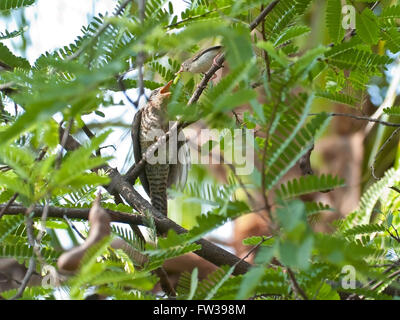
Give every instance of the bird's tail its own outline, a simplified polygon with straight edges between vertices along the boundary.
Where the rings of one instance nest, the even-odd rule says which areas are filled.
[[[155,208],[166,216],[167,216],[167,182],[169,170],[169,164],[157,164],[153,165],[147,164],[145,168],[148,181],[149,182],[151,203]]]
[[[152,204],[155,208],[166,216],[167,216],[168,207],[167,200],[167,195],[166,188],[162,189],[164,190],[160,190],[151,195],[151,202]]]

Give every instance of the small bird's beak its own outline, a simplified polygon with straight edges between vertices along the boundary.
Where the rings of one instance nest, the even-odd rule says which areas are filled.
[[[175,73],[175,75],[179,74],[184,71],[183,68],[182,64],[178,72]]]
[[[169,89],[173,82],[173,80],[170,80],[165,86],[161,88],[160,93],[161,94],[167,96],[167,97],[171,95],[171,91],[170,93]]]

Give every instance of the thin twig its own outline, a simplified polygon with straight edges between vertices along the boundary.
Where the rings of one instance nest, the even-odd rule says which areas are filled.
[[[89,139],[93,139],[95,136],[95,134],[90,130],[88,126],[84,123],[82,127],[83,132],[84,132]],[[99,158],[101,155],[101,149],[103,148],[99,147],[96,151],[96,154]]]
[[[170,281],[167,273],[163,267],[160,267],[155,270],[156,275],[159,277],[160,281],[161,287],[163,290],[168,296],[169,297],[174,297],[176,296],[176,292]]]
[[[271,77],[270,62],[269,56],[266,50],[264,48],[263,51],[263,55],[266,67],[268,80],[269,82],[271,81]],[[264,42],[267,41],[265,33],[265,16],[261,23],[261,30],[262,38]],[[264,7],[264,5],[261,6],[261,11],[263,11]]]
[[[381,116],[384,110],[384,109],[392,107],[397,95],[397,91],[396,91],[400,83],[400,58],[397,59],[397,64],[393,69],[393,74],[394,74],[388,89],[384,100],[380,106],[372,116],[372,118],[377,119]],[[366,126],[364,132],[366,136],[371,130],[373,126],[372,122]]]
[[[4,214],[7,210],[12,204],[16,199],[18,197],[19,193],[15,193],[12,197],[6,204],[2,209],[0,212],[0,220]]]
[[[398,276],[400,276],[400,270],[398,270],[394,272],[388,276],[388,279],[390,279],[394,278]],[[375,290],[381,286],[384,282],[382,279],[381,281],[380,281],[373,286],[372,285],[371,290]]]
[[[29,282],[29,281],[33,274],[35,270],[36,266],[36,262],[34,257],[31,257],[29,261],[29,264],[28,269],[17,291],[17,293],[9,300],[15,300],[20,298],[23,294]]]
[[[189,17],[185,19],[179,21],[175,23],[170,24],[164,27],[166,29],[170,29],[175,28],[180,25],[190,21],[196,20],[200,18],[204,17],[213,13],[219,12],[220,11],[231,7],[231,5],[230,5],[228,6],[227,6],[213,10],[205,12],[205,13],[194,16]]]
[[[287,272],[290,278],[293,290],[298,296],[301,296],[304,300],[308,300],[308,298],[306,294],[302,288],[299,285],[292,270],[288,267],[286,267]]]
[[[390,187],[390,188],[398,193],[400,193],[400,189],[394,186]]]
[[[15,300],[20,298],[23,294],[36,268],[36,263],[35,258],[36,257],[32,256],[29,261],[29,264],[28,269],[18,289],[16,294],[11,298],[11,300]],[[35,242],[33,228],[33,221],[30,215],[34,209],[34,205],[31,205],[26,211],[25,215],[26,217],[26,226],[28,241],[30,246],[34,249],[35,245]]]
[[[386,269],[384,270],[382,274],[387,274],[392,270],[398,266],[398,261],[397,261],[392,264]],[[376,280],[372,280],[363,286],[364,289],[370,287],[370,288],[375,287],[377,283],[380,283]],[[347,300],[351,300],[357,297],[358,296],[356,293],[352,293],[347,299]],[[360,299],[364,299],[364,296],[359,296]]]
[[[127,201],[129,205],[137,209],[141,214],[136,214],[113,211],[108,209],[105,209],[113,222],[117,222],[129,224],[148,226],[148,219],[145,213],[149,212],[152,216],[158,234],[164,234],[172,229],[179,234],[187,233],[187,230],[166,217],[161,213],[157,211],[145,200],[141,196],[130,184],[126,182],[123,178],[115,169],[109,168],[111,178],[115,183],[115,188],[118,189]],[[225,265],[235,265],[240,259],[234,255],[204,239],[196,240],[202,247],[195,253],[218,266]],[[65,214],[68,218],[82,219],[88,220],[89,208],[60,208],[49,206],[48,216],[63,218]],[[248,262],[242,262],[237,264],[234,274],[242,274],[248,271],[251,266]],[[20,206],[12,206],[6,210],[6,215],[17,215],[22,213],[27,208]],[[32,214],[36,217],[41,217],[43,210],[43,206],[38,206],[33,209]]]
[[[376,1],[370,9],[372,11],[379,5],[380,1]]]
[[[272,236],[266,237],[267,236],[262,236],[262,238],[259,242],[258,244],[251,248],[248,252],[241,260],[241,261],[245,261],[250,255],[251,254],[255,251],[266,241],[272,238]],[[239,260],[238,264],[240,262]]]
[[[265,18],[273,9],[280,1],[281,0],[274,0],[263,10],[249,26],[250,30],[252,30],[256,28]]]
[[[64,213],[63,217],[72,230],[74,230],[78,235],[81,239],[85,241],[86,239],[85,235],[84,237],[83,235],[76,227],[72,222],[72,220],[71,222],[65,214]]]
[[[125,97],[128,101],[130,103],[136,108],[134,109],[138,109],[139,105],[140,104],[136,101],[133,101],[129,96],[126,91],[126,88],[123,82],[123,76],[119,77],[118,77],[117,81],[121,90],[123,93]]]
[[[268,150],[269,141],[270,133],[272,127],[279,103],[276,103],[272,111],[270,120],[266,131],[265,144],[263,148],[262,158],[261,179],[261,189],[262,195],[264,202],[264,206],[265,206],[270,219],[270,220],[271,225],[273,221],[271,213],[271,208],[268,199],[266,188],[266,171],[265,173],[266,165],[266,158]]]
[[[377,160],[378,156],[379,156],[386,146],[400,130],[400,127],[395,129],[386,141],[385,141],[376,154],[370,167],[372,176],[377,180],[380,180],[380,178],[375,175],[375,164]]]
[[[72,126],[73,120],[73,118],[71,118],[68,122],[66,130],[63,131],[63,133],[61,141],[61,147],[57,155],[56,162],[56,169],[58,170],[60,168],[63,151],[64,151],[70,131]],[[61,128],[61,125],[60,126]]]
[[[361,120],[378,123],[379,124],[391,127],[400,127],[400,123],[395,123],[381,120],[365,116],[359,116],[351,114],[343,113],[325,113],[329,116],[334,117],[336,116],[341,117],[347,117],[352,118],[357,120]],[[310,113],[307,115],[311,116],[315,116],[321,114],[319,113]]]

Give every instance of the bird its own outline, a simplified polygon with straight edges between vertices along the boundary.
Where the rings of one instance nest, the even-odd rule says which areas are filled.
[[[193,57],[186,60],[182,63],[180,69],[176,74],[183,72],[197,73],[201,73],[203,74],[207,72],[211,67],[214,63],[216,66],[216,59],[222,50],[222,45],[216,45],[218,46],[213,46],[202,50],[194,55]]]
[[[150,198],[152,206],[167,217],[167,188],[173,185],[179,187],[183,187],[186,182],[190,164],[190,155],[188,146],[184,137],[177,142],[177,148],[170,148],[170,143],[174,144],[171,137],[164,149],[168,152],[176,152],[176,156],[182,147],[183,156],[181,160],[178,156],[178,161],[171,163],[170,159],[167,154],[165,163],[155,163],[147,161],[143,169],[138,176],[144,189]],[[169,129],[167,106],[171,93],[169,89],[172,83],[172,80],[165,85],[152,91],[145,106],[137,111],[132,123],[131,132],[135,162],[138,163],[148,148],[156,142],[161,133],[166,133]],[[161,148],[156,152],[162,152]],[[155,135],[157,129],[159,134]]]

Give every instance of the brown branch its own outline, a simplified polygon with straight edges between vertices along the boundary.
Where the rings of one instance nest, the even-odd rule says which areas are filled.
[[[158,276],[160,280],[160,284],[162,289],[168,296],[169,297],[174,297],[176,296],[176,292],[173,286],[170,281],[167,273],[163,267],[160,267],[155,270],[156,275]]]
[[[20,298],[21,296],[22,298],[23,293],[29,282],[32,276],[35,271],[36,265],[35,258],[33,257],[31,257],[29,261],[29,264],[28,269],[17,291],[17,293],[9,300],[15,300]]]
[[[370,167],[371,169],[371,173],[374,179],[375,178],[377,180],[381,180],[375,174],[375,164],[377,160],[378,156],[379,156],[386,146],[394,137],[400,130],[400,127],[393,131],[389,137],[382,145],[374,157],[373,161]]]
[[[299,163],[300,168],[302,175],[313,175],[313,171],[312,169],[310,160],[311,154],[314,148],[314,142],[312,145],[306,153],[300,158]]]
[[[343,113],[326,113],[327,115],[332,117],[336,116],[341,117],[346,117],[353,118],[353,119],[366,121],[378,123],[382,125],[388,126],[391,127],[400,127],[400,123],[396,123],[384,121],[373,118],[372,118],[365,116],[359,116],[351,114]],[[307,115],[311,116],[315,116],[321,114],[319,113],[310,113]]]
[[[63,130],[63,134],[61,136],[61,146],[60,150],[57,155],[56,160],[56,169],[59,169],[61,165],[63,150],[65,149],[65,145],[67,142],[68,137],[73,123],[73,118],[71,118],[68,122],[66,130]],[[61,128],[61,123],[60,126]]]
[[[36,268],[36,263],[35,258],[36,257],[32,256],[29,261],[29,265],[26,273],[18,289],[16,294],[11,298],[11,300],[15,300],[20,298],[23,294]],[[34,249],[35,247],[35,241],[33,229],[33,221],[31,216],[30,216],[34,207],[35,206],[30,206],[29,208],[25,208],[24,212],[26,217],[26,226],[28,241],[30,246]]]
[[[116,170],[112,173],[116,180],[117,186],[121,181],[121,193],[129,199],[128,203],[136,203],[142,212],[149,212],[153,215],[154,223],[159,234],[165,234],[168,230],[172,229],[181,234],[188,231],[157,211],[145,200],[120,176]],[[204,239],[196,241],[203,247],[195,253],[207,260],[219,266],[227,264],[232,265],[238,262],[235,274],[245,273],[251,266],[248,262],[242,261],[234,255]],[[87,220],[90,209],[82,208],[63,208],[48,206],[48,217],[59,218],[66,216],[71,219],[82,219]],[[146,215],[132,214],[105,209],[113,222],[147,226],[147,220]],[[6,210],[5,214],[10,215],[15,215],[23,213],[27,208],[20,206],[11,206]],[[37,206],[32,209],[32,217],[41,217],[43,210],[43,206]],[[5,205],[0,205],[1,209]]]
[[[3,215],[4,215],[6,211],[12,204],[16,199],[18,197],[19,193],[15,193],[12,197],[1,210],[0,213],[0,219],[1,219]]]
[[[268,80],[270,83],[271,79],[270,60],[269,56],[266,50],[264,48],[263,50],[263,55],[266,67]],[[265,33],[265,16],[261,24],[261,33],[263,41],[265,42],[267,41]],[[261,6],[261,11],[265,10],[264,9],[264,5]]]
[[[127,203],[139,212],[143,214],[147,212],[151,214],[154,217],[158,218],[162,223],[159,224],[160,229],[160,233],[165,233],[172,229],[179,234],[186,233],[187,230],[166,217],[147,202],[133,187],[130,183],[125,180],[123,176],[120,175],[116,169],[109,168],[109,176],[112,181],[109,187],[109,190],[115,189],[123,196]],[[238,257],[204,239],[201,239],[195,242],[199,244],[203,247],[195,253],[218,266],[225,265],[227,264],[232,266],[240,260]],[[234,274],[242,274],[248,271],[251,265],[246,262],[242,262],[237,265]]]
[[[298,296],[301,296],[304,300],[308,300],[308,298],[306,294],[302,288],[299,285],[292,270],[288,267],[286,267],[287,272],[290,278],[293,290]]]
[[[48,209],[47,216],[51,218],[62,218],[67,217],[70,219],[79,219],[88,220],[88,217],[90,208],[66,208],[49,206]],[[146,220],[144,216],[137,214],[133,214],[110,210],[108,209],[104,209],[109,215],[112,221],[122,223],[138,225],[146,225]],[[18,205],[12,205],[5,210],[5,215],[14,215],[23,214],[27,209],[26,207]],[[32,216],[36,218],[41,218],[44,207],[42,206],[35,206],[32,210]],[[161,223],[156,217],[154,220],[156,227]],[[6,205],[0,205],[0,208],[4,208]]]
[[[280,1],[281,0],[274,0],[263,10],[249,26],[249,27],[251,31],[257,27],[273,9]]]

